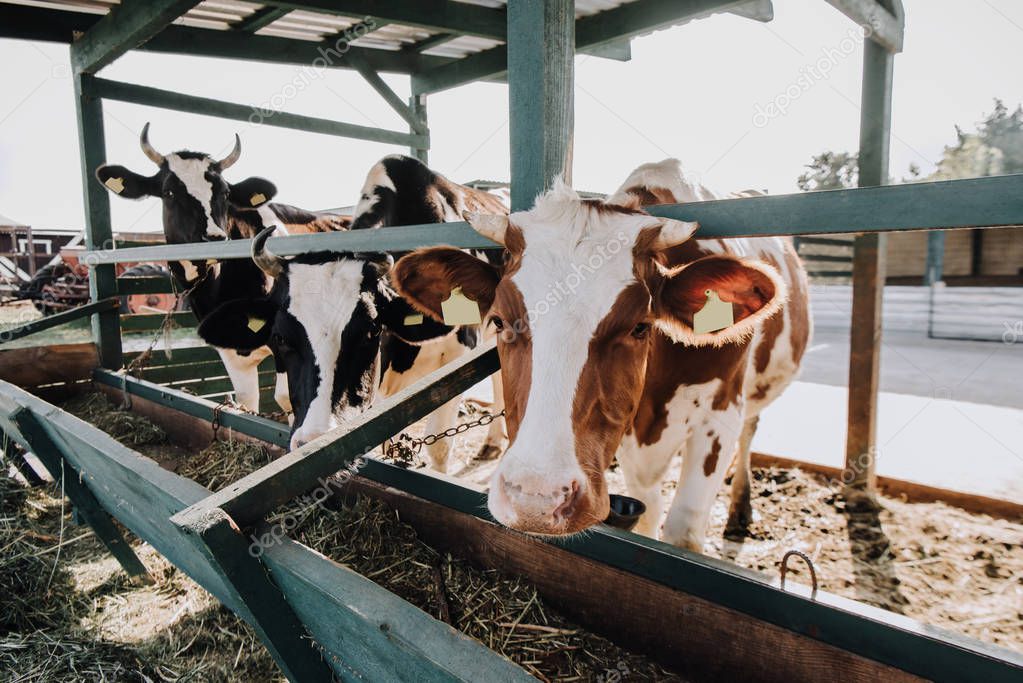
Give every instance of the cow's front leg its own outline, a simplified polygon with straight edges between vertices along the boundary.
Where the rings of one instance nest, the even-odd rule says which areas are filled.
[[[461,396],[457,396],[438,408],[428,417],[425,430],[428,435],[440,433],[453,426],[461,400]],[[453,437],[439,439],[425,447],[432,466],[437,472],[446,473],[448,457],[452,444]]]
[[[486,437],[476,456],[476,460],[490,460],[498,458],[507,446],[507,435],[504,417],[500,417],[495,419],[490,423]],[[499,414],[504,408],[503,381],[500,371],[491,376],[494,399],[490,410],[491,414]]]
[[[664,431],[656,443],[639,445],[635,433],[627,434],[623,440],[617,454],[618,460],[624,475],[629,495],[644,503],[646,510],[635,527],[633,532],[656,538],[663,511],[663,497],[661,491],[666,472],[673,456],[684,441],[684,425],[678,424]]]
[[[662,540],[677,546],[702,553],[711,509],[735,454],[743,422],[741,407],[732,406],[726,411],[709,411],[706,418],[695,423],[687,442],[680,481],[663,528]]]
[[[237,403],[252,412],[259,412],[258,364],[270,354],[268,347],[261,347],[246,355],[242,355],[232,349],[216,348],[225,367],[231,381]]]

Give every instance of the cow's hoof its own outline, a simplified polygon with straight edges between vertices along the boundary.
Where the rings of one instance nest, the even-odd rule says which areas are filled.
[[[726,533],[734,535],[744,535],[754,520],[752,508],[748,501],[745,505],[734,505],[730,508],[728,519],[726,525]]]
[[[475,459],[479,461],[487,461],[497,459],[501,453],[501,447],[491,444],[484,444],[476,454]]]

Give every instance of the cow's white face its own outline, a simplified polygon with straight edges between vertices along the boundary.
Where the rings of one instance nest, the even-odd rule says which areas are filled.
[[[220,174],[219,169],[213,169],[214,160],[207,156],[183,156],[178,153],[172,153],[165,156],[169,177],[164,180],[164,200],[165,215],[183,211],[182,204],[192,204],[188,207],[195,215],[190,217],[194,224],[202,226],[202,237],[207,240],[218,240],[227,239],[226,231],[220,226],[226,225],[228,206],[229,187]],[[188,197],[178,197],[175,193],[184,193]]]
[[[711,285],[737,309],[735,334],[746,334],[744,321],[781,293],[779,276],[735,259],[711,256],[674,273],[661,269],[662,252],[689,239],[697,224],[656,218],[643,212],[579,198],[569,187],[557,186],[529,211],[504,217],[468,216],[478,231],[505,245],[510,256],[500,280],[477,260],[450,248],[421,249],[398,262],[392,278],[401,293],[425,312],[439,316],[439,305],[456,286],[487,311],[487,322],[497,327],[509,433],[511,444],[491,479],[488,503],[494,518],[513,528],[539,534],[570,534],[604,520],[610,509],[604,474],[633,418],[641,396],[652,334],[664,333],[693,342],[692,317],[707,299],[703,293]],[[720,338],[710,337],[706,344],[735,339],[724,329]]]

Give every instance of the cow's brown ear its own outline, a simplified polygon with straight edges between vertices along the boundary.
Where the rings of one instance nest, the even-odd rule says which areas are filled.
[[[763,320],[777,313],[785,302],[787,289],[780,274],[768,264],[725,256],[708,256],[675,270],[666,273],[654,301],[654,307],[658,328],[675,341],[696,346],[715,346],[743,341],[749,338]],[[697,313],[702,311],[701,318],[719,321],[705,330],[697,320]],[[723,319],[714,308],[725,308]]]
[[[500,275],[498,269],[486,262],[462,251],[448,247],[433,247],[418,250],[401,258],[395,265],[391,273],[391,280],[398,292],[418,310],[439,321],[443,321],[442,302],[448,299],[455,288],[460,288],[463,294],[478,304],[481,315],[485,314],[492,304]]]

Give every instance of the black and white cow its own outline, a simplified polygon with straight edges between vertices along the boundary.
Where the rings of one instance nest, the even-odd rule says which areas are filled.
[[[243,351],[268,344],[287,376],[294,417],[291,447],[297,447],[338,426],[369,406],[377,395],[391,395],[476,346],[479,332],[476,327],[452,327],[423,317],[393,290],[388,279],[392,256],[384,254],[315,253],[282,260],[267,249],[265,243],[271,231],[267,230],[253,242],[253,262],[276,281],[268,296],[243,299],[222,305],[200,325],[200,333],[214,344]],[[463,211],[508,212],[498,196],[453,183],[413,158],[390,155],[373,166],[369,173],[353,218],[352,229],[375,229],[397,225],[428,224],[459,220]],[[457,397],[433,413],[425,429],[431,433],[450,426],[457,414]],[[480,457],[494,457],[500,452],[505,438],[503,420],[493,422]],[[444,472],[450,445],[443,440],[427,448],[434,468]],[[498,385],[494,392],[498,403],[503,393]]]
[[[96,171],[96,178],[111,192],[128,199],[160,198],[163,206],[163,226],[167,244],[176,244],[251,237],[267,228],[273,228],[283,234],[347,229],[349,220],[332,214],[310,212],[291,206],[268,202],[276,193],[276,187],[268,180],[254,176],[233,185],[222,176],[241,156],[240,140],[236,134],[235,147],[225,159],[217,160],[202,152],[180,151],[164,155],[155,150],[148,141],[148,122],[140,135],[141,150],[160,168],[152,177],[138,174],[118,165],[102,165]],[[273,284],[251,260],[239,259],[220,262],[194,261],[174,261],[169,266],[179,288],[188,292],[187,300],[200,322],[221,303],[236,299],[264,296]],[[237,401],[250,410],[257,411],[259,400],[257,365],[271,353],[265,346],[241,352],[225,348],[217,349],[231,379]],[[290,410],[285,386],[280,374],[276,399],[285,410]]]

